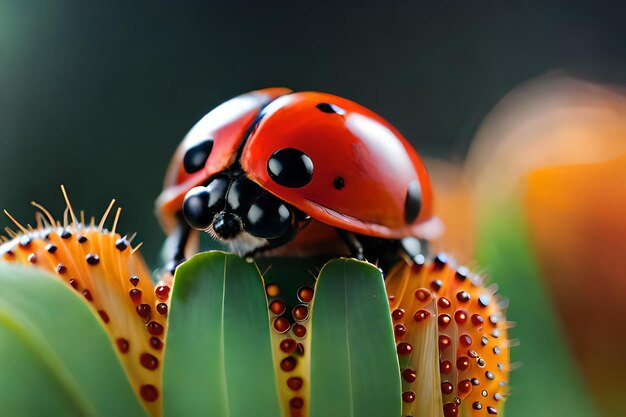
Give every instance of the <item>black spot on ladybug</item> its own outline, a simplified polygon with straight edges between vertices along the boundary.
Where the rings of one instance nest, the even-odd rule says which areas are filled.
[[[340,190],[345,187],[345,182],[343,178],[344,177],[338,176],[333,180],[333,185],[335,189]]]
[[[319,110],[325,113],[329,113],[332,114],[332,113],[341,115],[345,114],[345,111],[341,108],[335,105],[327,103],[320,103],[316,105],[316,106]]]
[[[191,174],[200,170],[204,167],[213,147],[213,139],[209,138],[194,146],[187,150],[184,156],[183,161],[184,168],[186,172]]]
[[[313,173],[313,162],[307,155],[298,149],[290,148],[286,148],[276,151],[269,159],[267,165],[268,172],[272,180],[278,184],[290,188],[299,188],[305,186],[311,181]]]
[[[418,215],[421,209],[421,188],[418,180],[414,180],[409,183],[406,196],[404,209],[405,221],[409,224],[414,222]]]

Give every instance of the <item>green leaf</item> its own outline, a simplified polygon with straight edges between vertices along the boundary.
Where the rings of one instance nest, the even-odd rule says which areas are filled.
[[[392,326],[384,284],[380,270],[367,263],[346,259],[330,261],[321,271],[316,288],[312,309],[311,338],[311,412],[310,417],[360,417],[401,416],[401,382]]]
[[[0,402],[3,415],[13,415],[22,417],[48,415],[81,416],[146,415],[133,391],[109,339],[100,321],[86,303],[69,286],[50,275],[35,269],[0,262],[0,379]]]
[[[483,212],[481,218],[477,254],[479,263],[485,266],[488,274],[498,283],[501,293],[509,297],[510,305],[507,310],[507,319],[518,323],[510,330],[509,337],[520,340],[520,345],[511,349],[511,360],[523,365],[510,373],[511,394],[506,402],[506,417],[519,417],[539,415],[583,417],[596,415],[588,390],[568,348],[531,250],[521,202],[513,202],[497,211]],[[546,401],[547,398],[562,398],[564,401]]]
[[[280,416],[274,369],[270,341],[270,324],[263,282],[255,265],[233,255],[220,252],[210,252],[197,255],[187,261],[177,269],[171,298],[164,365],[164,416],[205,416],[210,415],[223,417]]]

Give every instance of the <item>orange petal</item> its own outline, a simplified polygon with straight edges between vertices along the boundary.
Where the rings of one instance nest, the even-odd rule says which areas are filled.
[[[509,349],[507,335],[508,324],[499,305],[501,300],[495,294],[496,286],[484,286],[481,278],[462,267],[456,268],[450,265],[445,255],[438,255],[434,260],[423,265],[398,264],[389,274],[386,282],[401,368],[403,391],[403,415],[420,415],[454,417],[461,414],[481,416],[496,413],[502,408],[507,388],[509,365]]]
[[[484,208],[494,209],[498,202],[507,201],[519,191],[527,173],[540,168],[567,164],[600,162],[615,158],[626,152],[626,99],[620,90],[569,78],[543,77],[519,87],[505,97],[484,121],[475,138],[468,155],[466,165],[468,173],[473,179],[476,189],[476,202]]]
[[[156,293],[147,268],[140,254],[134,251],[126,238],[95,225],[86,226],[77,222],[63,228],[56,222],[54,227],[40,222],[40,226],[35,229],[24,229],[18,235],[0,246],[0,259],[46,270],[65,282],[85,299],[102,321],[125,369],[131,383],[145,407],[153,415],[161,415],[161,375],[164,329],[167,311],[167,289],[157,288]]]
[[[626,370],[623,360],[623,347],[626,342],[626,276],[626,156],[604,163],[567,166],[536,171],[528,177],[527,214],[535,253],[565,327],[572,349],[589,381],[589,386],[607,415],[616,415],[622,408],[620,397],[625,385],[623,376]]]

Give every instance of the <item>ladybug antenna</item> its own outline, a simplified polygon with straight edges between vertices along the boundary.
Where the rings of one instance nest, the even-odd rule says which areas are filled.
[[[12,216],[10,214],[7,210],[4,210],[5,215],[23,232],[28,234],[28,230],[22,225]]]

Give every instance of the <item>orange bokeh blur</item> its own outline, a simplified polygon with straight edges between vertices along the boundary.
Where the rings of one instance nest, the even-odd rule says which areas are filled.
[[[477,135],[466,162],[466,171],[474,188],[473,195],[479,221],[488,222],[490,215],[514,206],[524,213],[530,245],[543,280],[546,284],[574,355],[599,406],[606,415],[616,415],[616,410],[621,410],[621,393],[626,386],[623,377],[626,367],[621,355],[626,339],[626,183],[626,96],[619,89],[566,78],[546,77],[521,87],[505,97],[485,121]]]

